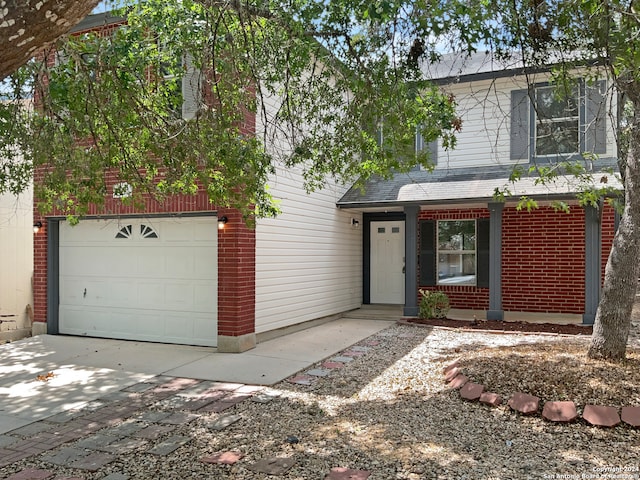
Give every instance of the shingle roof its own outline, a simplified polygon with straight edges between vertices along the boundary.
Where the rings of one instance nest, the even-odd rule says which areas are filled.
[[[352,186],[336,204],[343,208],[355,208],[415,204],[441,204],[462,203],[474,201],[492,201],[496,189],[508,188],[514,198],[528,196],[540,199],[568,198],[583,190],[584,186],[573,176],[559,176],[555,181],[545,185],[539,182],[536,177],[524,177],[512,184],[509,179],[513,166],[500,167],[492,167],[465,169],[435,170],[434,172],[418,171],[395,175],[392,179],[373,178],[361,189]],[[599,182],[602,176],[607,176],[607,184],[615,188],[622,189],[619,180],[612,175],[603,173],[595,175],[595,183]]]
[[[437,62],[433,63],[426,63],[422,66],[422,70],[426,77],[439,83],[445,83],[461,81],[469,77],[476,77],[479,75],[488,75],[493,76],[506,74],[511,75],[515,72],[524,70],[525,66],[521,56],[515,54],[508,58],[500,58],[491,52],[476,52],[474,53],[455,53],[443,54]]]

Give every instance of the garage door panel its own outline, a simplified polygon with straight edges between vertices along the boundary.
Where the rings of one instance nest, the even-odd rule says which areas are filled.
[[[210,258],[203,247],[194,251],[194,274],[197,278],[217,281],[217,258]]]
[[[184,316],[166,315],[164,325],[164,330],[165,336],[171,338],[190,337],[194,337],[194,330],[192,322],[186,322]]]
[[[60,228],[60,288],[59,325],[61,333],[199,345],[215,346],[217,338],[217,225],[215,216],[177,219],[127,219],[119,221],[84,220],[74,228],[62,221]]]
[[[194,252],[190,249],[187,248],[175,247],[175,255],[170,256],[165,259],[165,268],[169,271],[173,273],[173,278],[194,278],[195,268],[195,263]]]
[[[89,307],[92,306],[105,305],[109,297],[109,293],[111,286],[109,281],[91,278],[83,278],[72,277],[60,282],[60,303],[63,304]]]
[[[60,275],[67,275],[100,276],[126,276],[131,275],[133,264],[134,268],[137,262],[136,252],[129,248],[109,248],[102,246],[67,246],[61,249],[60,258]]]
[[[131,273],[138,277],[153,276],[158,276],[165,277],[168,273],[166,269],[165,262],[164,251],[156,248],[141,248],[143,247],[137,249],[136,261],[138,261],[134,264],[137,268]]]
[[[174,283],[165,285],[165,302],[166,307],[178,310],[187,309],[191,311],[195,311],[194,298],[194,285]]]
[[[194,314],[192,323],[193,327],[193,333],[195,337],[202,338],[213,338],[217,339],[217,332],[212,332],[211,327],[211,322],[209,317],[203,314]]]
[[[95,309],[88,315],[85,309],[76,307],[65,306],[60,308],[60,316],[64,315],[65,319],[66,327],[69,331],[63,333],[70,333],[78,335],[101,336],[102,329],[101,325],[109,325],[111,322],[111,311]]]
[[[165,308],[165,292],[164,283],[160,282],[151,282],[147,281],[143,282],[141,280],[138,284],[138,298],[135,306],[138,308],[145,308],[153,310],[159,310]]]
[[[136,305],[139,294],[138,291],[138,284],[134,281],[118,280],[110,282],[112,306],[117,305]]]
[[[217,304],[217,285],[202,284],[200,285],[195,285],[194,290],[194,310],[201,312],[210,312]]]
[[[196,223],[192,224],[193,232],[193,237],[194,242],[201,243],[209,243],[214,235],[217,239],[217,222],[212,225],[204,223]]]
[[[163,241],[181,244],[191,243],[194,241],[193,234],[194,230],[193,223],[188,225],[182,222],[167,222],[162,225],[161,233]],[[210,228],[214,227],[213,223]]]

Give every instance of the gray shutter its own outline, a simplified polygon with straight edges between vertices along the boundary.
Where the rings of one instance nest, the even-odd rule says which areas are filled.
[[[437,165],[438,163],[438,142],[439,141],[435,140],[431,142],[428,145],[430,160],[433,165]]]
[[[477,219],[477,255],[476,262],[477,266],[476,279],[476,285],[479,287],[489,288],[490,250],[490,219],[488,218]]]
[[[182,79],[182,97],[183,101],[182,108],[182,119],[189,120],[195,118],[200,107],[202,95],[201,92],[201,72],[196,67],[193,62],[193,57],[187,53],[184,58],[185,66],[185,73]]]
[[[428,149],[430,162],[435,166],[438,164],[438,141],[437,139],[431,142],[425,146],[424,139],[420,131],[420,128],[417,128],[415,138],[415,147],[416,155],[422,151],[426,148]],[[419,168],[416,169],[419,170]]]
[[[586,123],[585,134],[585,151],[597,154],[602,154],[606,153],[606,100],[605,96],[606,90],[606,80],[600,80],[586,87],[586,106],[585,119]]]
[[[511,92],[511,112],[510,124],[511,128],[510,135],[510,160],[529,160],[530,127],[529,124],[529,110],[530,102],[527,90],[515,90]]]
[[[432,286],[436,285],[436,240],[435,236],[436,228],[436,222],[433,220],[422,220],[419,222],[420,244],[420,248],[419,267],[420,271],[419,276],[419,286]]]

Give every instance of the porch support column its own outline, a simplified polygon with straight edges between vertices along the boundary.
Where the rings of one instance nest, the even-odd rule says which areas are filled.
[[[487,312],[487,319],[502,321],[504,316],[502,305],[502,224],[502,215],[504,203],[500,202],[488,203],[490,214],[489,257],[489,309]]]
[[[418,217],[420,210],[419,205],[404,206],[405,218],[405,302],[403,312],[403,316],[418,316],[419,310],[417,303],[418,289],[417,267],[418,235]]]
[[[601,276],[601,239],[599,209],[588,205],[585,209],[585,310],[583,316],[583,324],[590,325],[594,324],[595,318],[600,296]]]

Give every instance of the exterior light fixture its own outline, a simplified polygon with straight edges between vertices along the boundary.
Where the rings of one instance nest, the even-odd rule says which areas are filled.
[[[41,221],[36,221],[33,226],[33,230],[34,234],[37,234],[40,230],[42,228],[43,224]]]
[[[359,228],[359,220],[355,219],[356,218],[351,218],[351,224],[352,228],[356,229]]]
[[[228,222],[228,218],[225,216],[223,216],[218,218],[218,229],[221,230],[225,228],[225,224]]]

